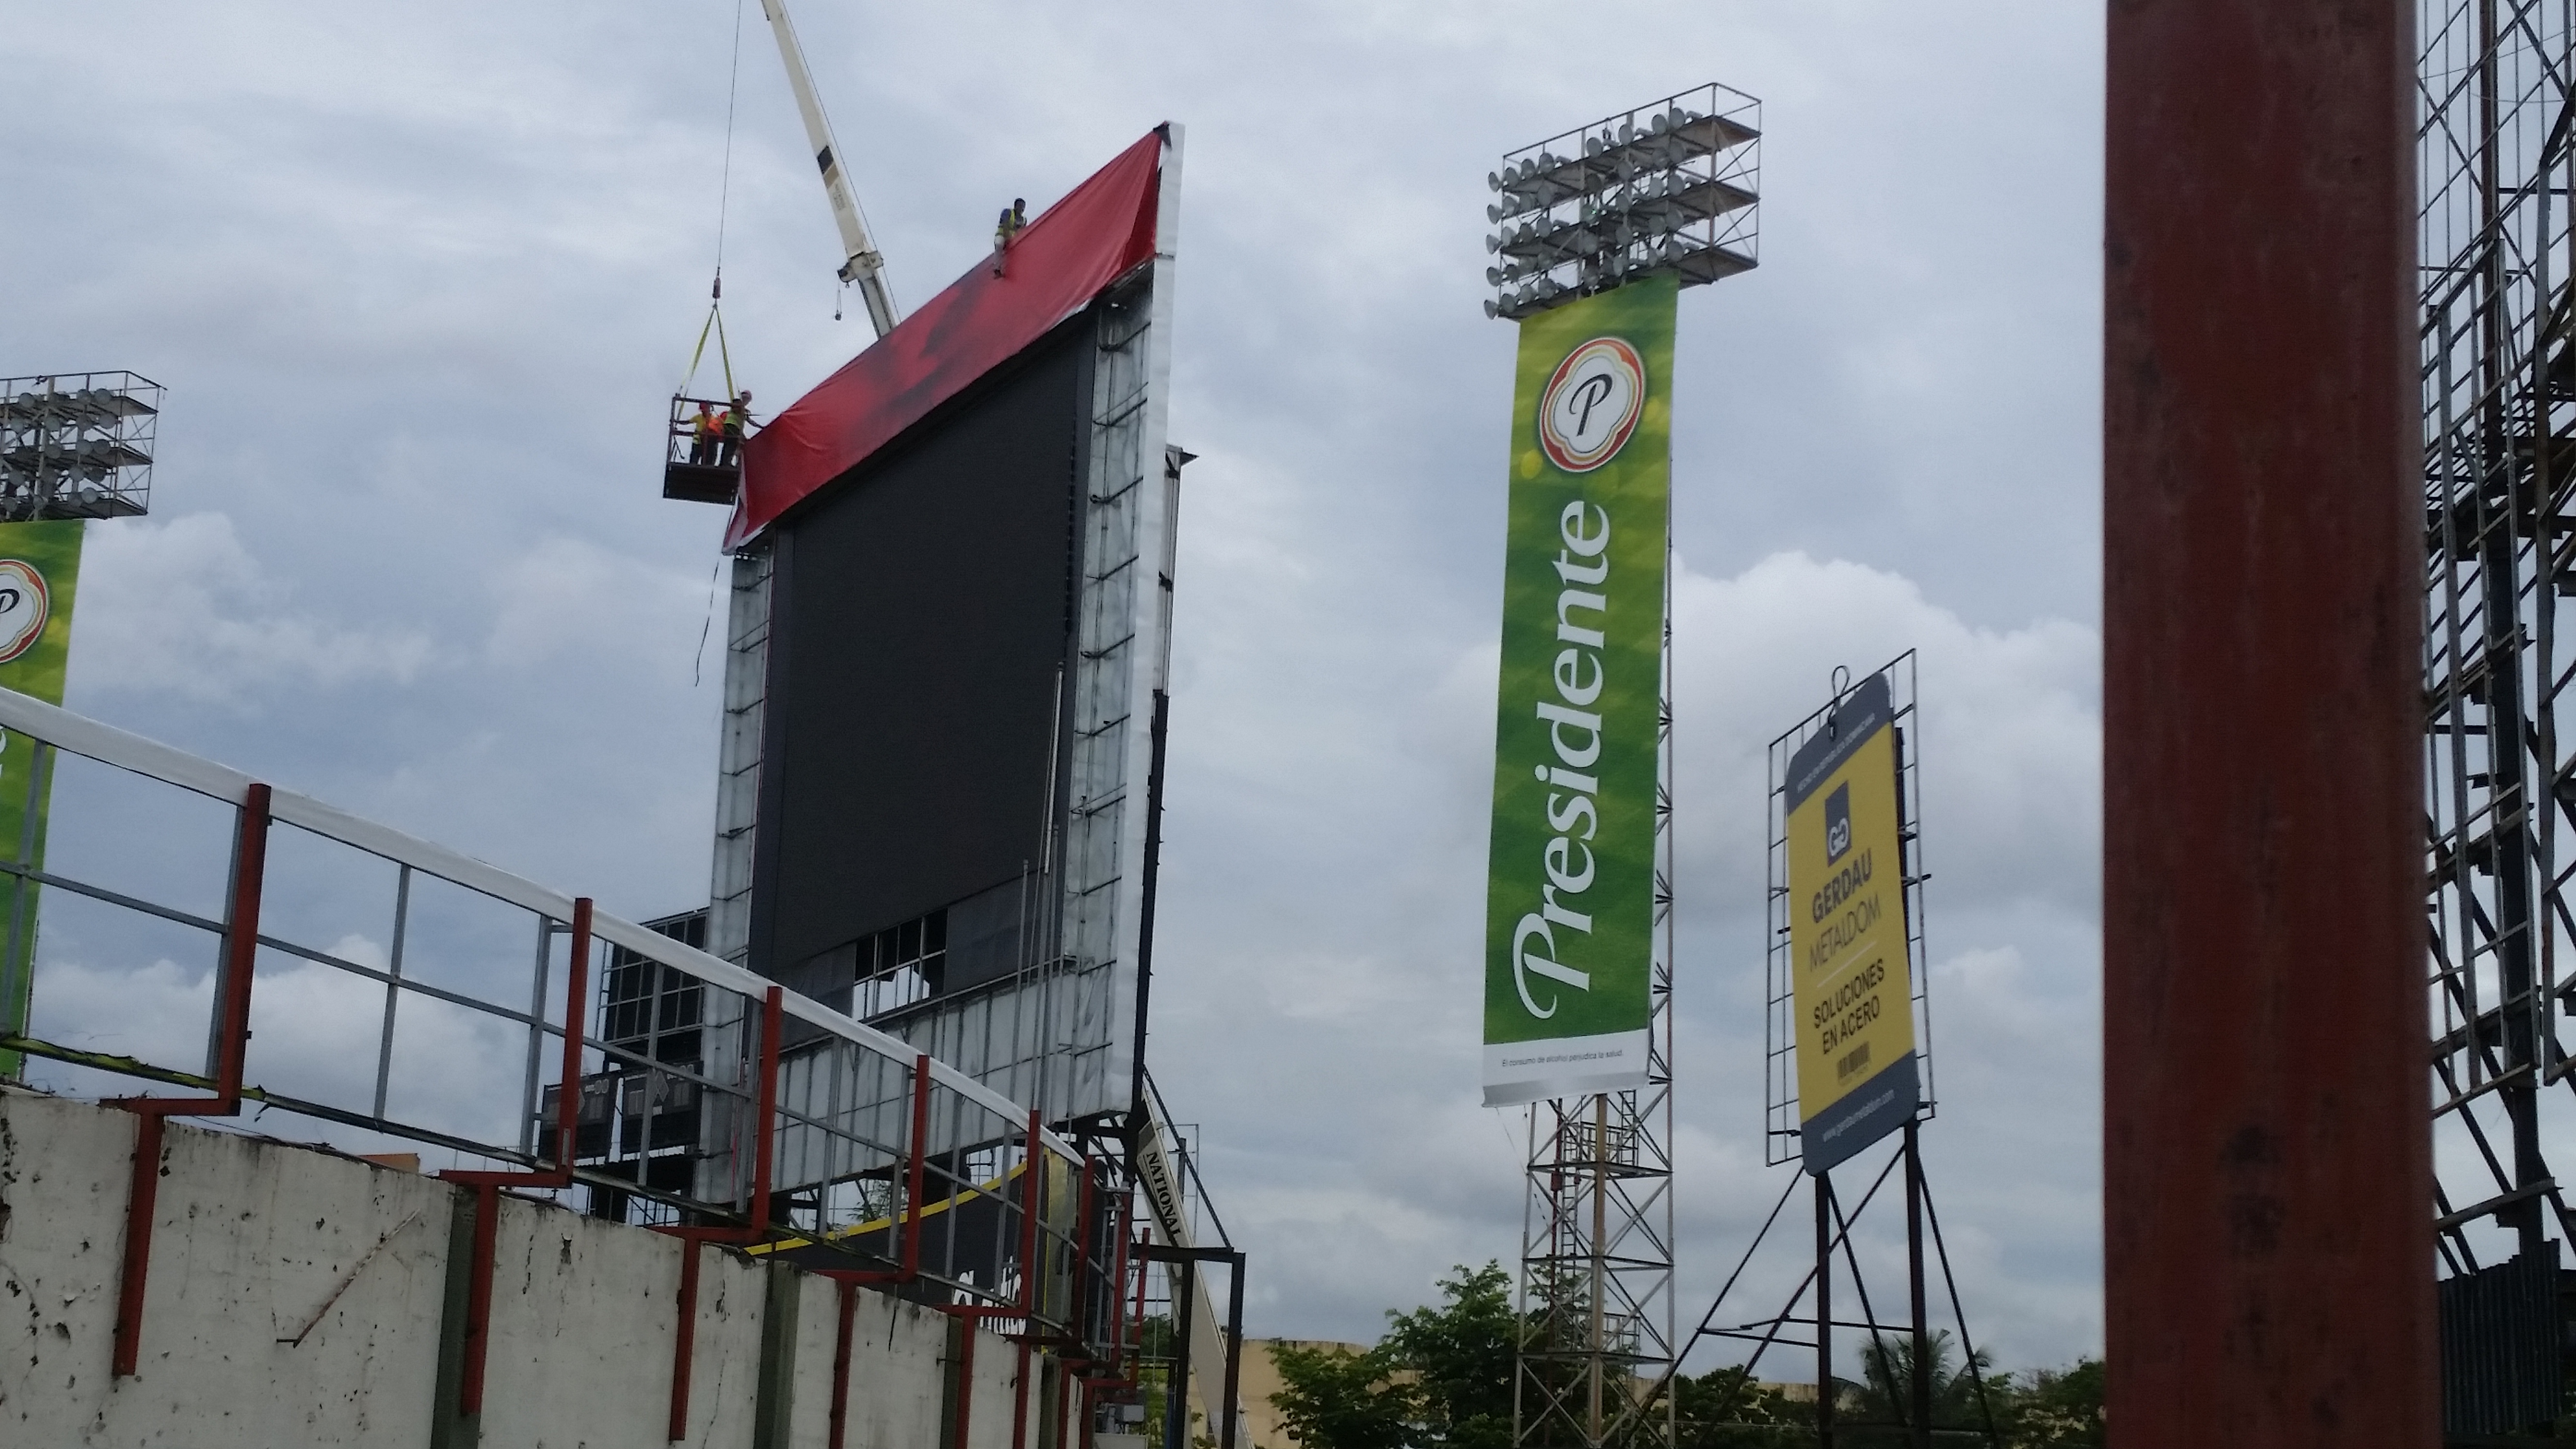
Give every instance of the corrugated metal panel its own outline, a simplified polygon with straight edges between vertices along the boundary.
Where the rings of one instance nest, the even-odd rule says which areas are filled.
[[[2451,1434],[2495,1434],[2553,1421],[2564,1403],[2565,1325],[2560,1300],[2559,1244],[2550,1241],[2543,1251],[2438,1283],[2444,1430]]]

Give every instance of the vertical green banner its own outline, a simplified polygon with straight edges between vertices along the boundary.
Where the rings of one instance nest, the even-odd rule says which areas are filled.
[[[57,705],[62,703],[84,523],[76,519],[0,525],[0,686]],[[43,865],[49,780],[39,777],[35,740],[9,732],[0,744],[0,860],[39,870]],[[32,994],[37,887],[20,875],[0,876],[0,1036],[16,1036],[26,1031]],[[0,1050],[0,1079],[16,1079],[22,1065],[19,1053]]]
[[[1485,959],[1484,1101],[1488,1106],[1635,1087],[1646,1080],[1650,1016],[1655,834],[1669,488],[1669,389],[1678,283],[1666,274],[1541,313],[1521,322],[1514,412]]]

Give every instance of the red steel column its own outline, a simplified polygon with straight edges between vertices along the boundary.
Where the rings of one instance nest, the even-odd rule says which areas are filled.
[[[2431,1234],[2420,678],[2422,541],[2414,312],[2413,6],[2409,0],[2118,0],[2108,8],[2105,360],[2104,984],[2107,1361],[2112,1442],[2126,1449],[2200,1445],[2428,1448],[2438,1442]]]

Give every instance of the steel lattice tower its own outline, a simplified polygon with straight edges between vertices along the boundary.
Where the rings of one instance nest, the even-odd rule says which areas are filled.
[[[2571,159],[2571,6],[2564,0],[2424,0],[2419,6],[2421,352],[2426,490],[2426,711],[2436,1216],[2451,1387],[2446,1417],[2452,1432],[2495,1432],[2556,1415],[2558,1243],[2571,1236],[2568,1206],[2545,1160],[2542,1102],[2571,1071],[2556,1028],[2571,999],[2556,969],[2557,952],[2576,937],[2576,896],[2566,864],[2576,860],[2576,760],[2560,740],[2555,709],[2576,678],[2576,659],[2556,637],[2565,602],[2576,593],[2576,438],[2560,439],[2576,401],[2576,357],[2568,353]],[[2470,1307],[2480,1280],[2507,1285],[2519,1274],[2538,1290],[2526,1323],[2495,1320],[2476,1360],[2531,1342],[2548,1381],[2537,1399],[2482,1388],[2469,1399],[2458,1331],[2494,1310]]]
[[[1516,1354],[1514,1443],[1534,1449],[1657,1448],[1674,1443],[1674,1399],[1664,1389],[1676,1364],[1672,1136],[1674,904],[1670,501],[1668,495],[1654,823],[1649,1027],[1645,1083],[1638,1088],[1539,1101],[1528,1108],[1524,1230],[1516,1300],[1523,1335]],[[1756,99],[1711,83],[1617,114],[1508,154],[1488,183],[1492,190],[1488,316],[1516,319],[1667,272],[1686,288],[1741,274],[1756,267],[1760,116]]]

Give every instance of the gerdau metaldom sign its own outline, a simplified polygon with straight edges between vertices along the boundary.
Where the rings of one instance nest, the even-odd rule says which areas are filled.
[[[1900,746],[1887,677],[1880,673],[1837,702],[1820,731],[1798,746],[1790,760],[1784,802],[1797,1072],[1803,1159],[1809,1173],[1823,1173],[1915,1116],[1920,1102],[1906,918]]]
[[[1659,717],[1669,498],[1669,389],[1678,284],[1666,274],[1533,315],[1520,323],[1512,448],[1485,958],[1484,1102],[1490,1106],[1642,1086],[1648,1070]]]

